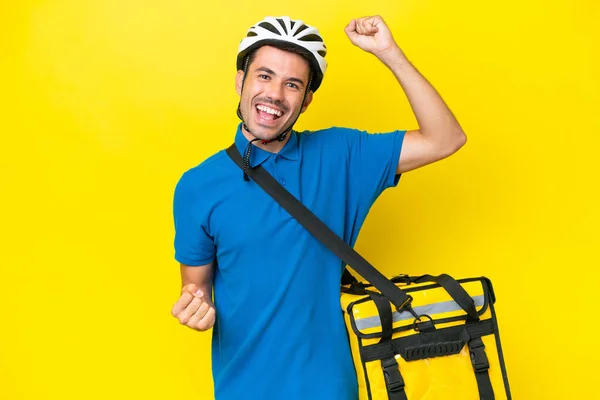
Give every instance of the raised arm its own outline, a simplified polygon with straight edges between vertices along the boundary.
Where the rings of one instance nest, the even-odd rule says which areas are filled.
[[[466,136],[458,122],[448,107],[432,85],[424,78],[410,62],[396,43],[388,27],[380,16],[374,16],[352,20],[345,30],[351,42],[361,49],[374,55],[392,71],[405,93],[419,125],[419,129],[410,131],[406,133],[398,163],[397,174],[418,168],[450,156],[461,148],[466,142]]]

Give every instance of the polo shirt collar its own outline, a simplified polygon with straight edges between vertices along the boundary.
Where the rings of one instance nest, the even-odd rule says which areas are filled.
[[[298,137],[292,129],[291,136],[284,146],[278,154],[283,158],[290,160],[298,160],[299,154]],[[260,165],[270,157],[276,154],[264,150],[256,146],[253,146],[250,162],[250,166],[253,168]],[[242,157],[249,142],[243,134],[242,131],[242,123],[240,123],[237,128],[234,142]]]

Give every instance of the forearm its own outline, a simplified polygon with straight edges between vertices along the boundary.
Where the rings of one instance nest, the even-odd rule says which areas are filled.
[[[181,280],[182,288],[188,285],[193,284],[204,293],[204,299],[212,305],[213,270],[214,268],[213,263],[201,266],[190,266],[181,264],[180,268],[181,274]]]
[[[410,62],[399,47],[395,46],[389,50],[377,56],[393,73],[406,95],[417,121],[422,136],[432,145],[446,147],[460,147],[465,142],[466,136],[455,117],[435,89],[426,79]]]

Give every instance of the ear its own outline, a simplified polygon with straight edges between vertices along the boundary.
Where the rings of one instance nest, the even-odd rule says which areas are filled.
[[[235,80],[236,90],[238,96],[241,96],[242,88],[242,84],[244,73],[244,71],[242,70],[238,70]]]
[[[304,113],[312,101],[313,97],[313,91],[311,90],[307,93],[305,101],[301,110],[301,113]]]

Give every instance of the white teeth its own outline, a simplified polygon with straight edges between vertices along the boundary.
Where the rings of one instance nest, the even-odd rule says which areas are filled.
[[[263,105],[258,105],[256,108],[260,110],[269,114],[275,115],[279,117],[282,115],[282,112],[268,107]]]

